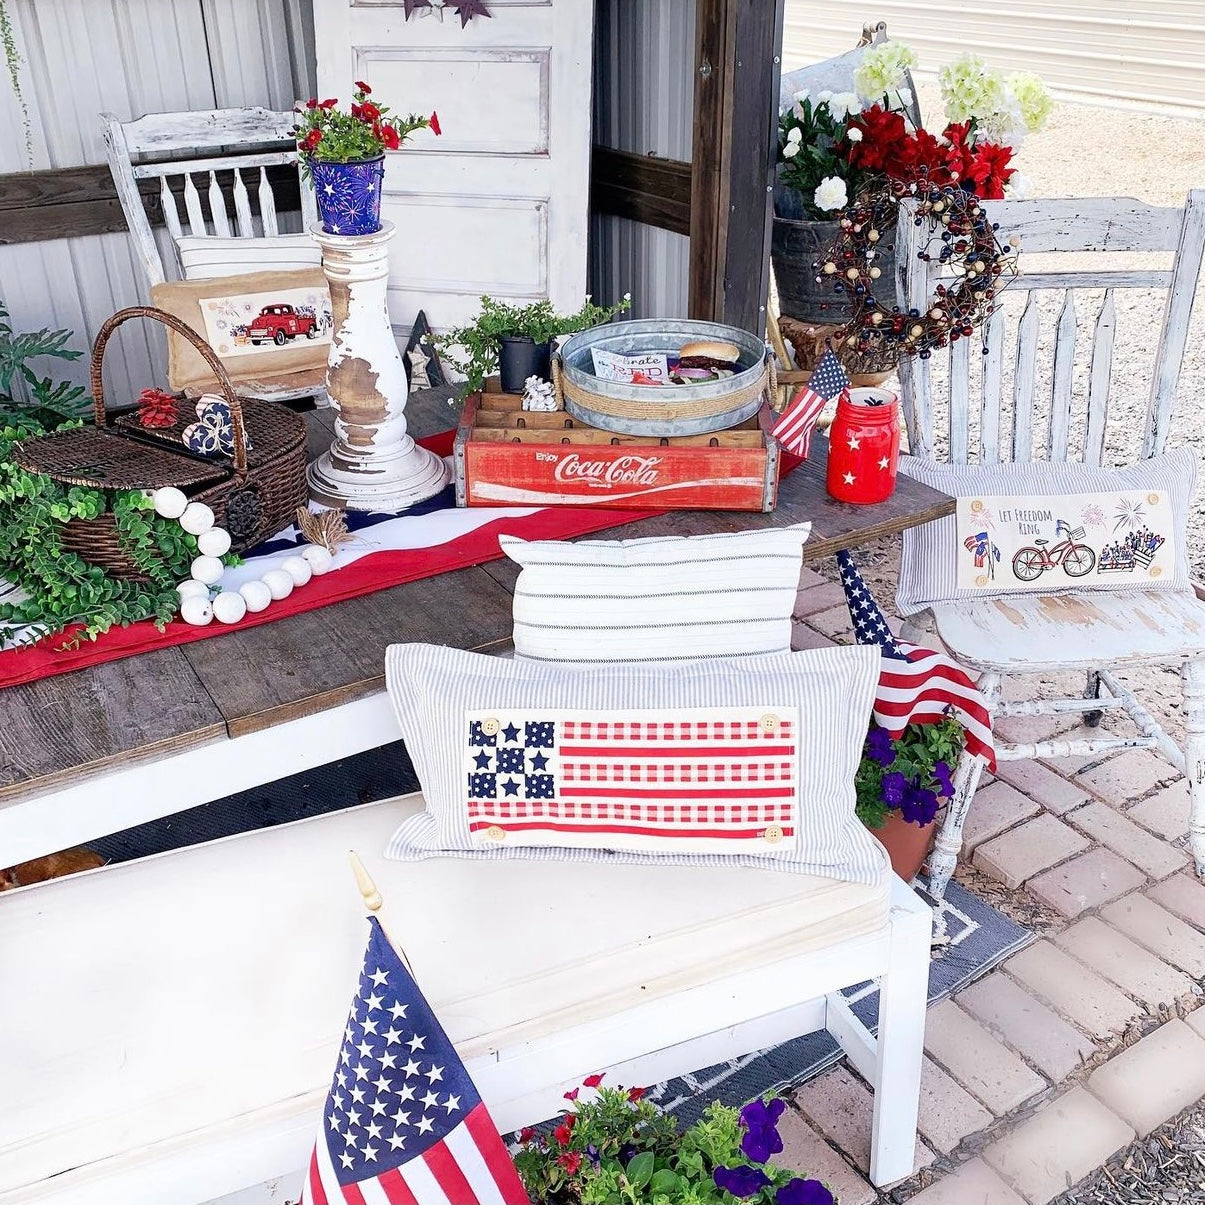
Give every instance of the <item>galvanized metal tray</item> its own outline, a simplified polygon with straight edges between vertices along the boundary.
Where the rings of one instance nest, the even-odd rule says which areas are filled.
[[[774,369],[764,341],[749,332],[722,324],[682,319],[645,319],[604,325],[572,335],[565,341],[553,366],[554,385],[566,411],[591,426],[623,434],[673,437],[704,434],[733,427],[756,413],[764,401],[774,401]],[[594,347],[625,356],[653,351],[675,354],[684,343],[701,340],[726,342],[738,346],[740,371],[723,380],[676,386],[638,386],[602,380],[594,374],[591,354]]]

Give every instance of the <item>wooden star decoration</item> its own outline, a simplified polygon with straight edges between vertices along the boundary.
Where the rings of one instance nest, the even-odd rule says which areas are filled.
[[[404,10],[404,19],[409,20],[417,8],[431,8],[430,0],[403,0]]]
[[[455,9],[460,16],[462,29],[467,25],[468,21],[474,17],[488,17],[492,15],[481,0],[447,0],[446,7]]]

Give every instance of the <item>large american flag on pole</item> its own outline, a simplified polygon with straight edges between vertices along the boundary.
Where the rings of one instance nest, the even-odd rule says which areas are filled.
[[[530,1201],[494,1123],[448,1038],[374,916],[359,983],[302,1193],[302,1205],[526,1205]]]
[[[818,361],[807,383],[797,394],[772,429],[773,436],[789,451],[806,459],[810,449],[810,442],[815,425],[827,401],[843,392],[850,384],[850,378],[831,348],[827,348]]]
[[[881,646],[882,664],[873,712],[876,723],[897,738],[908,724],[942,720],[948,709],[954,709],[963,725],[967,752],[982,757],[993,772],[996,763],[990,713],[984,699],[967,673],[954,660],[937,651],[896,639],[848,551],[839,551],[837,560],[857,643]]]
[[[597,845],[601,833],[613,848],[699,852],[731,850],[731,842],[767,844],[780,853],[796,846],[799,720],[797,707],[736,707],[633,710],[506,710],[468,714],[464,766],[469,827],[479,845],[514,837],[524,844]]]

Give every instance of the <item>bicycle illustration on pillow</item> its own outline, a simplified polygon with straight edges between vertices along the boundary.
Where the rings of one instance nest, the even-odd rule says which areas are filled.
[[[1087,535],[1083,527],[1072,528],[1065,520],[1056,521],[1055,537],[1064,537],[1052,546],[1048,540],[1036,539],[1033,544],[1022,547],[1013,555],[1012,568],[1014,576],[1023,583],[1035,582],[1042,574],[1059,566],[1070,578],[1080,578],[1092,572],[1096,565],[1096,555],[1092,548],[1081,542]]]

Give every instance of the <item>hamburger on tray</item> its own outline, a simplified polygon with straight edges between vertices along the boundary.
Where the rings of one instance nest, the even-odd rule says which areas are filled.
[[[627,384],[664,386],[693,385],[721,380],[732,376],[740,370],[739,360],[740,350],[735,344],[713,340],[694,340],[681,345],[677,352],[649,352],[628,356],[596,348],[591,349],[594,372],[600,379]]]

